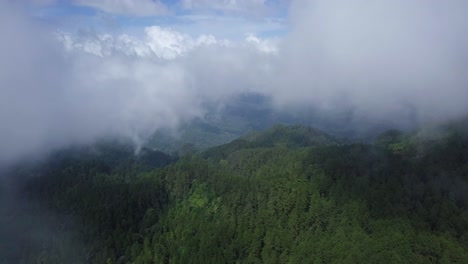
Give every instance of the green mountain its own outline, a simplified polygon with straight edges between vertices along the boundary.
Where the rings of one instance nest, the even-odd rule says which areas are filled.
[[[273,148],[277,147],[290,148],[295,148],[318,146],[322,146],[338,144],[340,142],[333,137],[319,130],[309,127],[298,125],[293,126],[277,125],[269,129],[261,132],[252,132],[229,143],[219,146],[211,148],[203,152],[202,156],[206,158],[213,158],[218,159],[223,158],[236,151],[244,149],[265,148]]]
[[[72,230],[66,225],[57,228],[74,234],[80,241],[74,252],[82,252],[83,263],[468,263],[468,134],[462,125],[449,125],[405,133],[394,130],[382,134],[372,143],[354,143],[344,140],[338,140],[318,130],[302,126],[276,126],[263,132],[252,133],[224,145],[209,149],[197,155],[188,155],[163,167],[141,166],[141,160],[135,159],[130,165],[122,166],[122,162],[113,165],[104,159],[108,155],[70,162],[58,162],[52,167],[46,163],[25,174],[41,171],[41,176],[27,179],[22,185],[21,194],[53,211],[74,219],[77,224]],[[68,263],[66,254],[49,241],[38,247],[23,242],[17,257],[9,257],[17,263]]]
[[[318,128],[335,136],[353,138],[365,138],[392,127],[402,127],[397,124],[384,123],[370,124],[363,120],[357,121],[353,116],[353,109],[345,107],[341,110],[324,112],[311,106],[309,108],[281,109],[274,105],[271,98],[263,95],[252,93],[245,93],[231,100],[224,105],[208,105],[206,114],[181,126],[177,131],[158,131],[146,142],[147,147],[169,153],[186,154],[188,148],[192,152],[204,151],[209,148],[227,143],[252,132],[262,131],[278,124],[289,125],[304,124]]]

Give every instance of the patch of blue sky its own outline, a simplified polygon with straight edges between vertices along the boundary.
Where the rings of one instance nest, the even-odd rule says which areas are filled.
[[[76,6],[68,3],[60,2],[54,5],[39,7],[31,7],[31,13],[35,16],[37,16],[45,18],[56,17],[79,16],[94,16],[98,12],[94,8],[81,6]]]
[[[50,24],[55,25],[61,30],[72,32],[76,32],[84,29],[86,30],[101,31],[108,33],[116,33],[143,34],[143,28],[151,26],[158,26],[171,28],[193,36],[205,34],[211,34],[218,38],[224,38],[232,40],[241,39],[250,34],[254,34],[259,37],[264,38],[269,38],[280,37],[284,35],[288,32],[287,20],[287,5],[281,0],[274,0],[267,2],[273,11],[267,16],[253,16],[238,14],[231,14],[217,10],[202,11],[183,9],[180,4],[179,0],[163,0],[162,2],[170,8],[171,14],[164,16],[153,16],[143,17],[108,14],[90,7],[78,6],[72,5],[64,1],[60,1],[55,5],[37,8],[31,12],[36,17]]]

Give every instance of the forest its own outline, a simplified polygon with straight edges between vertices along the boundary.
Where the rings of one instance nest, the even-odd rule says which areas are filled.
[[[53,229],[61,236],[51,236],[39,242],[25,238],[15,252],[0,254],[0,263],[133,263],[137,264],[166,263],[468,263],[468,131],[464,122],[453,122],[445,125],[407,132],[389,130],[370,140],[353,140],[334,137],[311,127],[277,125],[262,132],[254,132],[228,143],[202,151],[187,151],[180,155],[171,155],[145,148],[136,156],[129,146],[108,143],[86,148],[73,148],[56,152],[46,160],[10,168],[8,173],[15,176],[15,195],[26,201],[33,201],[36,206],[27,210],[47,210],[50,215],[33,224],[44,225],[53,218]],[[11,223],[20,209],[10,211]],[[0,251],[8,248],[0,243]]]

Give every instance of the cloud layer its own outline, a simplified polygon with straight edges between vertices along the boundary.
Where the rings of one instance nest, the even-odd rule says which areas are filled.
[[[279,103],[307,103],[327,108],[347,107],[354,112],[355,119],[383,120],[407,122],[423,122],[456,116],[467,112],[468,84],[466,72],[468,68],[468,4],[464,1],[425,1],[381,0],[370,2],[363,0],[350,1],[340,0],[329,1],[295,1],[292,7],[291,16],[293,27],[291,34],[287,36],[281,49],[282,57],[277,75],[281,77],[274,93]]]
[[[249,40],[238,44],[228,43],[208,35],[194,38],[172,30],[158,27],[145,28],[145,37],[141,39],[126,35],[117,36],[88,34],[77,36],[62,33],[56,34],[28,19],[17,9],[5,5],[1,7],[0,32],[11,36],[0,43],[0,56],[5,59],[0,64],[0,121],[3,127],[0,137],[0,161],[7,161],[28,154],[74,143],[87,143],[105,136],[130,137],[137,145],[159,128],[175,128],[182,122],[204,115],[204,105],[210,102],[222,102],[234,94],[254,88],[257,76],[263,75],[262,60],[266,60],[268,52],[261,50],[262,42]],[[250,68],[245,65],[257,65]]]
[[[206,104],[222,104],[242,93],[253,92],[272,97],[278,106],[286,109],[311,107],[323,113],[338,111],[348,112],[355,123],[389,122],[406,125],[455,117],[468,113],[468,76],[467,4],[463,1],[429,1],[378,0],[371,4],[366,1],[329,0],[325,1],[296,1],[292,4],[290,17],[291,25],[290,33],[281,40],[264,39],[251,35],[240,41],[220,39],[210,34],[192,36],[169,28],[154,26],[141,29],[142,36],[87,33],[58,33],[25,16],[23,12],[5,3],[0,3],[0,34],[10,37],[0,41],[0,121],[0,161],[7,161],[28,154],[74,143],[87,143],[105,136],[127,137],[140,144],[155,131],[162,128],[174,128],[188,120],[205,116]]]

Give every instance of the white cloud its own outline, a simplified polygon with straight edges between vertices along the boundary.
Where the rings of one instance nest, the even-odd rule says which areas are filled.
[[[278,51],[278,45],[279,39],[261,39],[259,38],[253,34],[249,34],[246,38],[246,42],[251,44],[258,48],[261,51],[267,53],[277,53]]]
[[[157,0],[72,0],[74,5],[86,6],[95,8],[103,11],[107,13],[115,14],[119,15],[140,16],[151,16],[164,15],[168,14],[168,8],[161,1]]]
[[[252,48],[259,52],[270,53],[277,52],[278,39],[261,39],[252,34],[248,35],[245,40],[238,42],[231,41],[224,39],[218,39],[212,35],[204,34],[194,37],[169,28],[165,28],[157,26],[152,26],[144,28],[144,38],[139,38],[125,34],[122,34],[114,37],[108,34],[84,34],[77,36],[63,32],[58,32],[58,37],[68,51],[81,50],[101,57],[114,55],[118,53],[128,56],[135,56],[150,59],[160,59],[171,60],[187,54],[199,48],[212,46],[231,47],[240,46],[238,47]]]
[[[68,144],[89,143],[101,137],[114,136],[132,138],[137,145],[159,128],[176,128],[180,123],[193,118],[204,116],[204,104],[227,101],[230,96],[244,91],[253,90],[258,83],[259,77],[265,75],[268,58],[257,49],[247,45],[225,45],[210,35],[191,37],[171,30],[153,27],[147,28],[145,38],[139,39],[128,35],[112,36],[107,34],[76,36],[60,32],[59,37],[65,48],[61,49],[53,39],[53,34],[36,26],[21,13],[0,3],[0,33],[10,37],[0,42],[0,56],[5,59],[0,61],[0,122],[2,126],[0,133],[0,162],[15,159],[24,155],[64,146]]]
[[[279,103],[292,105],[309,104],[328,109],[337,109],[347,104],[355,119],[380,120],[399,122],[424,122],[456,116],[468,112],[468,80],[466,72],[468,68],[468,2],[459,0],[447,1],[429,0],[423,1],[389,0],[365,1],[332,0],[322,1],[293,1],[291,17],[292,23],[291,33],[286,37],[280,49],[282,59],[277,70],[278,79],[275,83],[275,97]]]
[[[354,120],[387,120],[399,122],[447,118],[468,113],[468,80],[466,73],[468,58],[467,5],[465,1],[427,1],[378,0],[372,5],[366,0],[295,1],[291,13],[292,31],[279,42],[250,35],[240,41],[226,41],[207,34],[187,35],[174,28],[146,27],[142,38],[127,34],[58,34],[65,50],[48,37],[50,32],[41,28],[4,2],[0,2],[0,34],[7,37],[0,42],[0,135],[0,160],[8,160],[31,152],[63,146],[72,143],[91,142],[97,138],[110,135],[133,138],[137,144],[159,128],[173,128],[186,121],[205,114],[204,104],[222,103],[241,93],[252,91],[273,97],[280,106],[312,106],[323,111],[338,109],[350,112]]]
[[[175,58],[200,45],[205,45],[216,44],[217,40],[213,36],[209,36],[203,35],[196,40],[189,36],[173,30],[169,29],[164,29],[158,26],[154,26],[145,28],[146,38],[146,43],[157,56],[162,58],[169,59]]]

